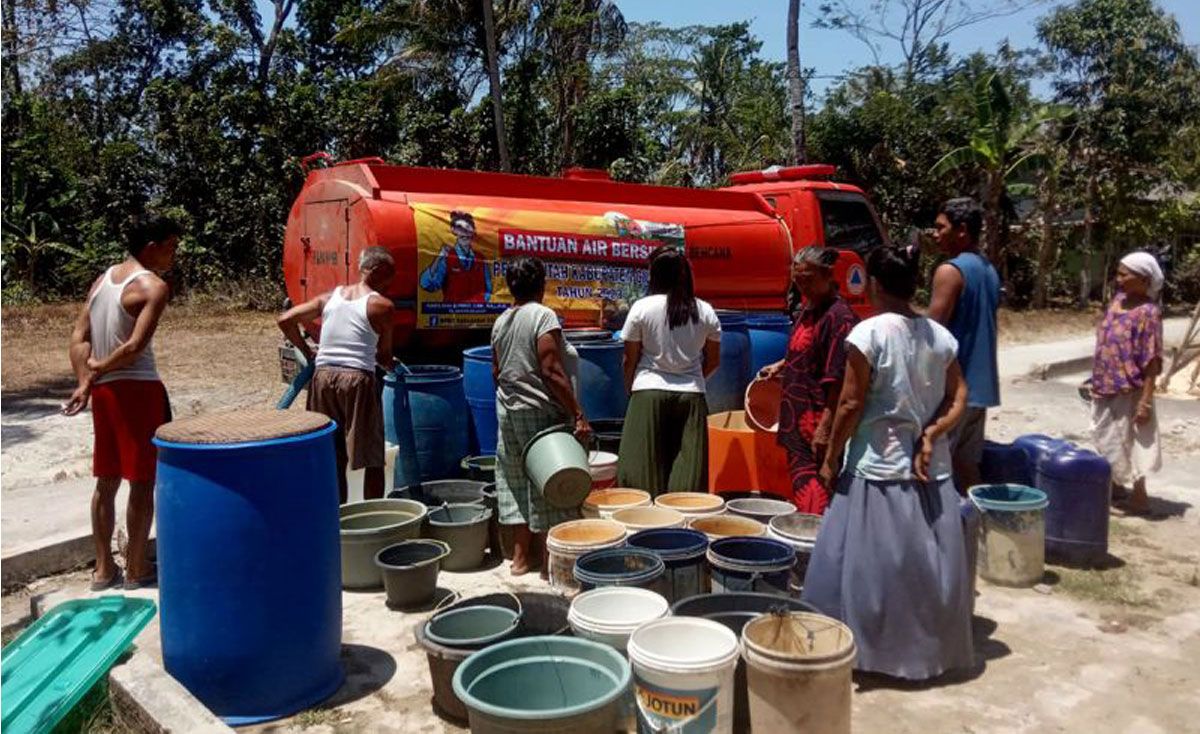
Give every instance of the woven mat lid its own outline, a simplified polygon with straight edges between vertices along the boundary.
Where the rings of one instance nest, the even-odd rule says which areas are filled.
[[[158,439],[174,443],[193,444],[246,443],[296,436],[311,433],[329,425],[332,421],[321,413],[293,410],[248,409],[193,416],[173,421],[160,427],[155,434]]]

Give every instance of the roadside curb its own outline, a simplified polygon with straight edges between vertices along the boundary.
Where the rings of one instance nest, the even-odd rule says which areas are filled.
[[[36,545],[29,545],[9,552],[0,557],[0,587],[5,592],[24,586],[38,578],[64,573],[88,566],[95,560],[93,541],[90,531],[82,535],[77,531],[51,537]],[[151,558],[156,557],[156,538],[152,535],[149,540],[148,551]]]
[[[147,655],[135,652],[128,661],[114,666],[109,673],[109,696],[114,708],[135,731],[157,734],[184,734],[193,732],[212,733],[228,733],[234,731],[222,722],[177,681]]]
[[[1082,372],[1091,368],[1093,360],[1093,354],[1089,354],[1082,356],[1072,357],[1060,360],[1032,365],[1026,376],[1033,379],[1046,380],[1069,374]]]

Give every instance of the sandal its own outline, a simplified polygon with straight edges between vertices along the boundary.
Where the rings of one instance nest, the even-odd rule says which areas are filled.
[[[111,577],[105,580],[97,579],[93,574],[89,589],[92,592],[97,592],[121,586],[123,579],[122,569],[118,566]]]
[[[157,571],[157,566],[154,566],[153,570],[147,574],[137,579],[131,578],[127,579],[124,584],[124,589],[129,591],[156,587],[158,582]]]

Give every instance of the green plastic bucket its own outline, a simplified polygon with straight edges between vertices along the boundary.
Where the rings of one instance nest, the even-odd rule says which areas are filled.
[[[1049,503],[1046,492],[1019,484],[988,484],[971,487],[968,491],[969,498],[980,511],[982,518],[982,529],[979,535],[977,562],[979,575],[990,582],[1000,585],[1016,587],[1033,586],[1041,581],[1044,571],[1045,535],[1045,510]]]
[[[375,556],[384,548],[404,540],[417,538],[427,511],[426,506],[416,501],[401,499],[378,499],[345,504],[339,508],[342,586],[348,589],[377,588],[384,584],[381,570],[375,563]]]
[[[624,656],[608,645],[577,638],[540,636],[502,642],[475,653],[458,666],[453,679],[454,691],[468,708],[472,734],[513,734],[535,732],[553,732],[557,734],[587,734],[616,731],[621,698],[631,687],[631,669]]]
[[[431,640],[442,645],[459,648],[479,648],[501,640],[515,632],[520,625],[522,610],[518,601],[517,610],[501,606],[484,604],[454,608],[436,614],[425,623],[424,634]]]
[[[488,531],[492,510],[480,504],[448,504],[431,509],[428,514],[427,537],[445,542],[451,549],[451,553],[441,563],[441,569],[452,572],[474,570],[482,564],[488,544]]]
[[[524,447],[523,460],[526,473],[533,485],[550,505],[560,508],[575,508],[580,506],[591,491],[592,483],[587,452],[566,425],[557,425],[537,433]]]

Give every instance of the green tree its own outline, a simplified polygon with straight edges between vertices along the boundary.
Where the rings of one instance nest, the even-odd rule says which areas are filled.
[[[1105,273],[1111,264],[1123,222],[1131,221],[1132,200],[1161,182],[1160,165],[1178,129],[1197,120],[1196,53],[1182,41],[1177,22],[1150,0],[1082,0],[1056,10],[1038,24],[1038,35],[1049,51],[1057,73],[1054,84],[1058,100],[1077,109],[1085,171],[1085,266],[1081,273],[1081,299],[1090,293],[1090,260],[1097,255],[1095,244],[1097,214],[1103,210],[1108,232],[1101,253]]]

